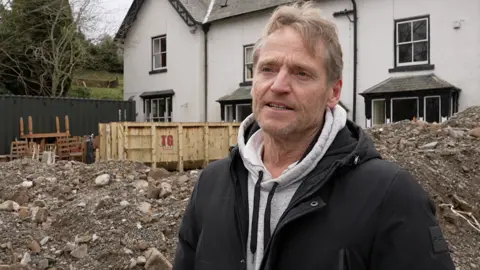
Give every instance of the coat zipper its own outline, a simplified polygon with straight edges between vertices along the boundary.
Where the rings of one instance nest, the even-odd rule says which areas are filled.
[[[232,159],[232,163],[230,166],[230,173],[233,179],[234,184],[235,196],[235,212],[238,230],[242,247],[242,255],[243,269],[246,269],[246,257],[247,259],[246,252],[246,244],[244,240],[245,235],[243,231],[243,225],[240,212],[239,205],[243,205],[242,197],[241,192],[241,187],[238,187],[237,184],[239,182],[238,178],[233,169],[234,157]]]

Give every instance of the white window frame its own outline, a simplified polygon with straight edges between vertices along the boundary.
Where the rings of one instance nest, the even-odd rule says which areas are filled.
[[[224,120],[225,122],[229,122],[231,121],[227,120],[227,114],[228,116],[227,112],[229,108],[230,109],[232,114],[232,122],[235,122],[235,119],[233,119],[233,105],[231,104],[226,104],[228,105],[224,105]]]
[[[427,121],[426,116],[427,109],[426,102],[428,98],[437,98],[439,101],[439,112],[438,110],[439,118],[439,122],[442,122],[442,118],[441,113],[442,109],[441,96],[439,95],[434,95],[430,96],[425,96],[424,99],[424,110],[423,114],[424,116],[424,120]]]
[[[391,98],[390,107],[391,113],[390,115],[392,124],[394,122],[393,105],[395,100],[415,99],[417,102],[417,112],[416,119],[420,118],[419,117],[419,98],[417,97],[402,97],[398,98]],[[410,119],[408,120],[413,120],[411,119]]]
[[[249,82],[253,80],[253,67],[252,70],[252,78],[247,78],[248,70],[247,65],[253,65],[253,51],[254,45],[247,45],[249,46],[244,46],[244,62],[243,60],[244,68],[244,78],[243,78],[245,82]],[[247,62],[247,50],[250,49],[251,49],[252,53],[252,62]]]
[[[172,100],[172,105],[173,107],[173,102],[172,97],[160,97],[162,98],[145,99],[144,101],[144,105],[146,110],[145,115],[145,121],[148,122],[172,122],[172,117],[173,111],[172,109],[172,114],[169,114],[170,108],[169,101]],[[152,112],[152,106],[154,101],[160,102],[164,102],[165,103],[165,107],[164,116],[153,117]],[[148,112],[147,102],[150,103],[150,112]],[[153,121],[155,120],[160,120],[158,121]],[[157,109],[158,111],[158,106]]]
[[[423,65],[429,63],[430,52],[429,25],[429,17],[423,17],[419,18],[410,20],[403,20],[395,22],[396,34],[395,38],[396,54],[396,66],[402,66]],[[414,51],[413,44],[421,42],[427,42],[427,59],[424,61],[420,61],[414,62]],[[426,39],[419,40],[413,41],[413,23],[417,21],[426,21]],[[399,47],[400,45],[404,45],[407,44],[412,44],[412,62],[399,63],[399,56],[400,52]],[[398,29],[400,24],[404,24],[409,22],[411,25],[411,34],[412,40],[407,42],[399,42],[399,33]]]
[[[384,103],[384,111],[385,109],[384,118],[384,124],[387,123],[387,118],[386,114],[387,110],[387,106],[386,99],[382,98],[380,99],[372,99],[371,102],[371,120],[372,118],[371,125],[374,126],[375,126],[374,119],[375,119],[374,110],[374,103],[377,101],[383,101]]]
[[[167,57],[167,44],[166,35],[163,35],[158,37],[152,38],[151,44],[151,48],[152,66],[152,70],[162,70],[167,69],[167,65],[165,63],[164,67],[161,62],[160,64],[160,67],[156,67],[156,63],[155,56],[160,56],[160,61],[162,61],[162,54],[165,54]],[[155,52],[154,50],[155,46],[154,45],[157,40],[159,43],[159,52]],[[162,50],[161,43],[162,45],[162,39],[166,40],[165,41],[165,47],[163,51]]]
[[[237,119],[240,119],[238,118],[239,114],[239,107],[246,106],[250,106],[251,108],[252,104],[248,103],[238,103],[240,104],[236,104],[236,117],[235,117],[236,119],[235,120],[239,122],[241,121]]]

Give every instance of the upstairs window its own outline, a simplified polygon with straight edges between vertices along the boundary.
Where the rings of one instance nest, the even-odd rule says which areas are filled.
[[[244,82],[252,81],[253,77],[253,51],[254,45],[247,45],[245,46],[244,47]]]
[[[396,66],[420,65],[429,64],[430,50],[429,20],[429,16],[424,17],[419,17],[408,19],[403,19],[395,21],[395,48],[396,54],[395,56]]]
[[[166,69],[167,65],[167,56],[166,39],[166,35],[156,37],[152,38],[152,70],[157,70]]]

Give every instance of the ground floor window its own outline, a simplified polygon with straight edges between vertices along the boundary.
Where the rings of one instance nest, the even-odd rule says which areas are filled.
[[[441,121],[441,97],[439,96],[426,96],[424,102],[424,109],[425,121],[429,122],[433,122],[440,123]]]
[[[404,120],[411,120],[418,119],[419,106],[418,97],[407,97],[403,98],[391,98],[391,110],[392,122],[396,122]]]
[[[373,125],[381,125],[386,123],[386,104],[385,99],[375,99],[377,100],[372,100],[372,113]]]
[[[251,103],[248,103],[244,101],[241,103],[226,103],[228,104],[222,103],[220,104],[221,108],[221,121],[224,122],[241,122],[247,118],[252,112],[252,110]]]
[[[236,107],[236,119],[237,117],[238,121],[242,121],[248,117],[252,112],[252,109],[251,104],[237,104]]]
[[[224,121],[227,122],[233,122],[234,118],[233,109],[233,105],[225,105],[224,108],[225,108],[224,113]]]
[[[172,122],[172,97],[160,97],[158,98],[144,99],[145,117],[145,121],[150,122]]]

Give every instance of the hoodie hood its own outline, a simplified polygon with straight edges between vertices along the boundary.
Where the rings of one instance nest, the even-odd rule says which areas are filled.
[[[241,156],[248,171],[257,178],[260,171],[264,172],[262,187],[270,190],[274,183],[278,183],[278,188],[282,189],[301,179],[314,169],[316,165],[322,158],[329,148],[335,139],[338,132],[344,128],[347,118],[347,113],[340,105],[332,109],[325,110],[325,119],[323,127],[316,136],[301,159],[293,163],[277,178],[273,179],[265,167],[262,160],[263,142],[263,133],[262,129],[250,130],[247,132],[252,135],[245,141],[245,134],[250,126],[255,122],[253,114],[248,117],[241,125],[239,130],[238,143]]]

